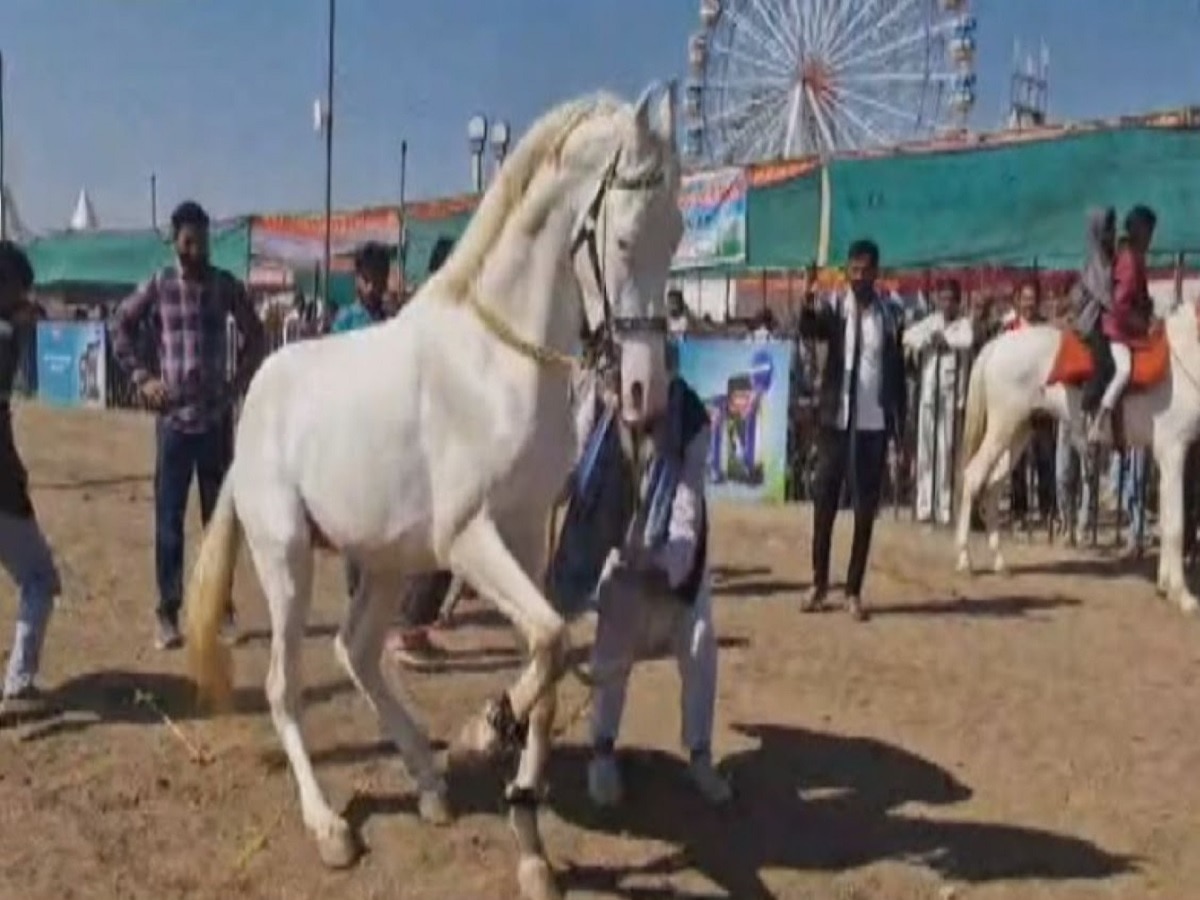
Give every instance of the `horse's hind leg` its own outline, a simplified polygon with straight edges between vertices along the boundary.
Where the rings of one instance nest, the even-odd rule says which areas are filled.
[[[420,792],[419,809],[421,817],[432,824],[448,824],[451,818],[445,801],[445,783],[436,766],[428,738],[387,684],[381,668],[381,658],[385,635],[392,618],[392,603],[407,581],[403,578],[380,579],[365,570],[335,641],[335,654],[349,676],[376,712],[382,732],[395,744],[410,775],[416,782]]]
[[[975,504],[990,484],[993,472],[1002,455],[1008,448],[1008,435],[1001,432],[993,419],[989,424],[984,438],[977,451],[964,468],[962,479],[962,491],[956,535],[958,555],[957,568],[959,572],[967,573],[971,572],[971,564],[969,544],[972,513]]]
[[[302,691],[300,657],[311,596],[313,561],[310,542],[300,529],[305,527],[301,517],[296,535],[287,540],[257,540],[248,532],[248,541],[263,590],[268,601],[272,633],[266,691],[274,724],[297,784],[305,826],[315,835],[321,860],[328,866],[338,868],[350,865],[357,857],[357,848],[347,823],[331,809],[317,780],[301,731]]]

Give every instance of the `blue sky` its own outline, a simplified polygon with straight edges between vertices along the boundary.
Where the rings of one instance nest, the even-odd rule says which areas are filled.
[[[5,0],[0,6],[0,48],[5,56],[9,178],[25,221],[38,229],[64,225],[80,187],[87,186],[104,225],[146,224],[149,172],[158,172],[160,213],[185,195],[200,199],[216,214],[320,207],[323,196],[322,145],[312,129],[312,101],[323,90],[326,0]],[[409,140],[409,197],[438,196],[468,188],[465,120],[476,110],[507,117],[518,130],[554,102],[603,86],[633,96],[651,79],[683,75],[688,34],[697,26],[697,0],[339,0],[335,205],[396,202],[400,141]],[[1057,118],[1092,117],[1200,102],[1200,0],[973,0],[980,26],[978,127],[992,127],[1001,120],[1006,102],[1013,39],[1046,40],[1052,51],[1051,113]]]

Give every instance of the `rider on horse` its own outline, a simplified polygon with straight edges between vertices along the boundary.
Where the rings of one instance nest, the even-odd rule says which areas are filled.
[[[1131,210],[1125,219],[1125,230],[1113,268],[1113,297],[1111,306],[1103,313],[1101,322],[1103,333],[1110,343],[1114,372],[1100,403],[1100,409],[1090,433],[1090,439],[1096,443],[1109,433],[1112,414],[1132,373],[1132,346],[1147,336],[1153,314],[1153,303],[1148,290],[1146,260],[1157,220],[1156,214],[1146,206],[1138,205]]]

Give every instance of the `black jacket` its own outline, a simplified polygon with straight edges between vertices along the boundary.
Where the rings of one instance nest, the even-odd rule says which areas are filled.
[[[845,339],[846,321],[840,302],[835,305],[810,304],[800,313],[799,330],[801,337],[827,343],[827,353],[818,391],[818,410],[822,426],[840,429],[839,416],[845,371]],[[883,410],[888,434],[897,439],[901,437],[907,413],[906,373],[902,346],[903,314],[881,299],[877,299],[884,326],[881,367],[882,372],[879,401]]]

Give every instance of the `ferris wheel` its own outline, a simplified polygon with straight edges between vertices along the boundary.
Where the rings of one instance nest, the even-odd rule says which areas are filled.
[[[690,39],[686,101],[688,153],[694,160],[717,164],[734,164],[811,155],[827,156],[928,137],[948,127],[963,127],[975,101],[975,36],[977,28],[968,0],[700,0],[700,29]]]

